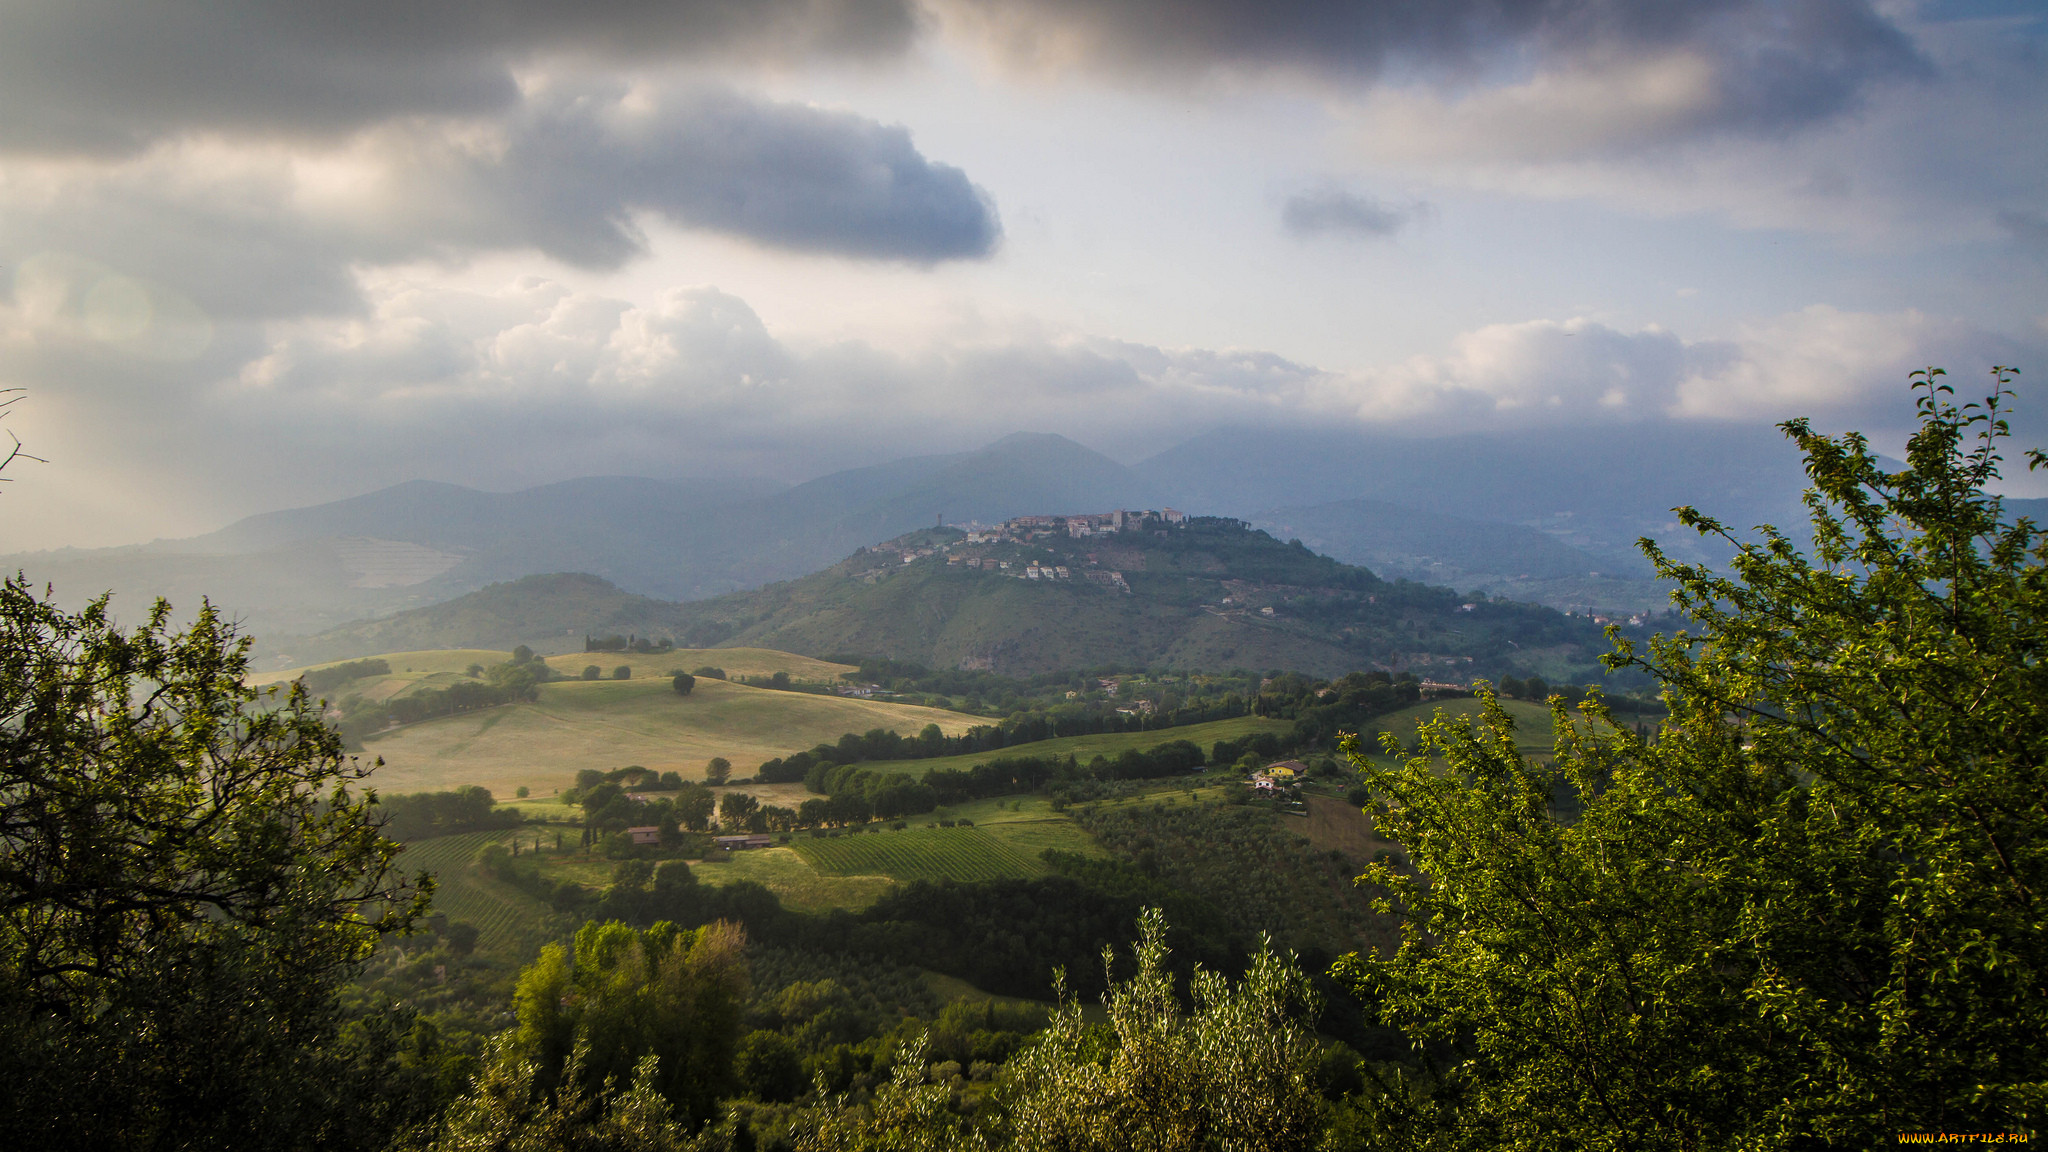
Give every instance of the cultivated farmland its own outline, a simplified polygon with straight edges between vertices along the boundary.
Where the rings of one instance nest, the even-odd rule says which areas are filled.
[[[609,771],[632,763],[697,779],[712,756],[725,756],[743,776],[761,762],[853,732],[880,727],[911,735],[931,723],[954,735],[981,721],[957,712],[861,699],[764,689],[704,678],[687,698],[676,695],[666,676],[630,680],[562,681],[541,685],[538,702],[506,705],[405,725],[367,739],[365,753],[385,760],[372,780],[384,792],[437,791],[475,783],[507,798],[522,784],[544,797],[565,786],[581,768]],[[607,668],[634,660],[612,652],[576,657]],[[407,653],[387,657],[396,673]]]
[[[915,829],[824,838],[798,837],[792,845],[818,872],[841,876],[880,875],[903,881],[946,879],[968,881],[1034,877],[1048,872],[1044,865],[977,827]]]
[[[1084,764],[1098,754],[1113,757],[1127,749],[1145,750],[1176,740],[1189,740],[1207,750],[1213,742],[1261,732],[1286,733],[1292,726],[1292,721],[1247,716],[1193,725],[1148,731],[1060,737],[986,752],[916,760],[872,762],[863,765],[877,770],[906,772],[915,775],[939,769],[965,769],[994,760],[1017,757],[1063,757],[1071,754]]]
[[[433,910],[446,914],[450,920],[472,923],[479,929],[478,948],[484,951],[528,951],[535,929],[550,910],[544,903],[510,886],[484,875],[473,863],[483,846],[506,839],[506,831],[488,831],[440,837],[408,844],[397,863],[408,875],[424,871],[435,874],[437,889],[432,900]]]

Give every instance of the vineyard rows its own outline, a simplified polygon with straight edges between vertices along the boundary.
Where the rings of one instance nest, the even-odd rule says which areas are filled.
[[[973,881],[1033,877],[1045,874],[1045,867],[978,828],[936,828],[819,839],[799,837],[790,845],[819,872],[834,875],[885,875],[900,880],[940,880]]]
[[[485,845],[505,839],[508,833],[501,830],[438,837],[409,844],[397,863],[408,875],[424,871],[435,873],[438,887],[433,899],[433,910],[447,915],[449,920],[467,922],[479,928],[479,949],[490,951],[516,945],[549,910],[543,903],[511,887],[482,875],[473,865],[476,855]]]

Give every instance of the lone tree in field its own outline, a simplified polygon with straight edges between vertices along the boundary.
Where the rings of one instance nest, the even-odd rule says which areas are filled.
[[[723,757],[714,757],[707,763],[706,772],[706,781],[713,785],[722,785],[729,779],[732,767],[730,761]]]
[[[2048,1112],[2048,646],[2048,541],[2030,520],[2009,520],[1987,486],[1997,479],[2011,372],[1999,368],[1988,400],[1956,407],[1938,369],[1915,374],[1919,419],[1902,472],[1885,472],[1862,436],[1817,436],[1803,420],[1783,425],[1806,457],[1814,556],[1772,529],[1752,544],[1690,507],[1680,520],[1734,550],[1730,576],[1671,561],[1648,540],[1643,546],[1697,630],[1656,637],[1643,652],[1618,637],[1610,667],[1638,666],[1659,678],[1671,715],[1653,742],[1614,722],[1595,696],[1571,715],[1554,699],[1555,764],[1523,758],[1509,716],[1489,695],[1478,723],[1441,718],[1423,728],[1429,757],[1382,769],[1350,748],[1371,789],[1380,830],[1406,847],[1413,871],[1378,865],[1366,877],[1407,911],[1409,932],[1396,956],[1349,957],[1339,969],[1428,1059],[1378,1070],[1370,1147],[1440,1149],[1881,1147],[1908,1131],[2039,1131]]]
[[[687,696],[691,694],[695,685],[696,677],[688,673],[678,672],[672,676],[672,686],[678,695]]]

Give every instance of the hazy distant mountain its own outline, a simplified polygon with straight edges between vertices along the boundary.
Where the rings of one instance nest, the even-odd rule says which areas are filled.
[[[1360,499],[1268,511],[1250,517],[1250,522],[1283,540],[1298,539],[1315,551],[1349,563],[1367,566],[1385,577],[1411,579],[1468,590],[1483,589],[1491,595],[1582,610],[1637,611],[1667,607],[1667,590],[1653,579],[1650,565],[1640,556],[1598,556],[1536,529],[1439,513],[1424,513],[1378,501]]]
[[[1603,571],[1634,563],[1636,538],[1650,534],[1677,554],[1720,560],[1672,522],[1670,508],[1691,504],[1744,529],[1758,523],[1803,524],[1798,497],[1805,483],[1797,451],[1776,430],[1702,424],[1565,428],[1513,433],[1468,433],[1425,439],[1345,431],[1225,430],[1198,437],[1134,466],[1134,472],[1201,510],[1250,518],[1274,508],[1299,508],[1361,498],[1418,512],[1532,527],[1598,558]]]
[[[412,482],[334,503],[257,515],[205,536],[133,547],[0,557],[0,564],[54,584],[69,603],[114,588],[126,605],[163,594],[187,609],[205,595],[245,620],[250,631],[268,639],[319,632],[344,622],[439,602],[488,585],[543,572],[591,572],[632,593],[677,600],[707,597],[807,574],[861,546],[946,519],[996,521],[1049,508],[1069,512],[1165,502],[1158,492],[1118,463],[1059,436],[1019,434],[973,452],[922,457],[837,473],[789,488],[774,482],[726,479],[666,481],[624,477],[584,478],[511,493],[486,493],[442,483]]]
[[[186,610],[207,595],[268,641],[312,634],[352,621],[447,600],[485,586],[546,572],[589,572],[630,593],[670,600],[702,599],[806,575],[868,544],[935,522],[998,521],[1017,515],[1150,507],[1249,517],[1335,556],[1466,589],[1478,587],[1550,604],[1634,609],[1656,598],[1647,585],[1617,585],[1612,574],[1640,571],[1634,539],[1652,534],[1681,558],[1721,560],[1670,521],[1670,507],[1689,502],[1738,525],[1800,523],[1798,455],[1772,431],[1696,425],[1687,427],[1565,429],[1533,434],[1464,434],[1426,440],[1351,432],[1232,430],[1207,434],[1129,468],[1058,435],[1018,434],[973,452],[911,458],[833,474],[792,486],[759,479],[660,480],[595,476],[508,493],[481,492],[449,484],[414,481],[350,499],[254,516],[205,536],[133,547],[0,556],[0,565],[53,584],[70,604],[114,588],[123,614],[139,611],[144,598],[164,594]]]
[[[674,636],[687,627],[678,604],[631,594],[594,575],[558,572],[494,584],[444,602],[372,620],[357,621],[310,637],[288,638],[265,648],[257,662],[260,669],[292,667],[389,652],[462,647],[508,650],[523,644],[547,654],[581,650],[584,635]]]

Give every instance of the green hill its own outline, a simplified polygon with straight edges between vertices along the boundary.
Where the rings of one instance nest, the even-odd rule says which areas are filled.
[[[267,667],[307,666],[388,652],[459,647],[508,650],[523,644],[543,653],[581,650],[584,635],[676,636],[680,630],[679,605],[625,592],[600,577],[579,573],[554,573],[495,584],[451,600],[381,618],[353,622],[310,637],[290,638],[262,661]]]
[[[1285,669],[1326,676],[1376,666],[1459,683],[1478,675],[1539,675],[1558,683],[1598,678],[1595,658],[1608,647],[1595,622],[1537,606],[1475,597],[1410,581],[1390,581],[1230,520],[1199,518],[1177,525],[1149,519],[1142,530],[1079,538],[1052,527],[990,543],[949,528],[922,530],[855,554],[809,577],[681,605],[625,593],[596,576],[557,573],[496,585],[442,604],[347,626],[293,643],[289,663],[337,660],[397,649],[529,646],[578,658],[584,634],[632,634],[698,647],[771,649],[814,657],[884,657],[936,668],[981,669],[1014,676],[1117,664],[1196,670]]]
[[[1597,677],[1592,661],[1607,645],[1594,622],[1526,604],[1469,599],[1451,589],[1383,579],[1231,520],[1198,518],[1177,526],[1149,520],[1146,530],[1079,538],[1051,531],[1000,543],[968,543],[965,533],[929,529],[856,554],[830,568],[801,579],[679,607],[679,618],[692,636],[816,655],[882,656],[937,667],[981,668],[1012,675],[1117,663],[1192,669],[1289,669],[1329,676],[1374,664],[1457,681],[1523,667],[1567,682]],[[1050,575],[1027,578],[1033,564]]]

